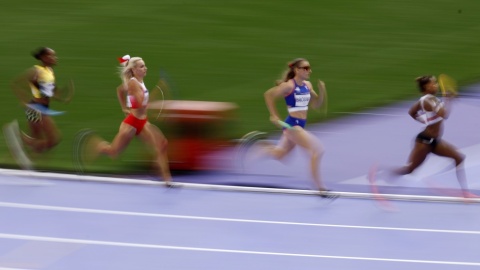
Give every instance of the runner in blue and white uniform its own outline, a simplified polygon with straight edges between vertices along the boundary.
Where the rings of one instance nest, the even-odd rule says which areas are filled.
[[[276,86],[266,91],[264,95],[267,107],[270,113],[270,121],[280,127],[279,122],[280,118],[275,105],[275,101],[283,97],[286,103],[288,114],[284,122],[291,126],[291,128],[284,128],[282,137],[278,145],[266,148],[267,153],[277,159],[281,159],[287,155],[297,145],[303,148],[308,154],[310,158],[310,167],[313,180],[322,197],[335,197],[333,194],[329,193],[321,179],[320,170],[320,161],[324,151],[323,147],[317,139],[309,132],[304,129],[307,121],[307,113],[310,106],[314,108],[319,108],[323,103],[326,91],[324,81],[318,81],[319,94],[315,92],[312,85],[308,80],[312,71],[309,62],[305,59],[299,58],[290,62],[283,78],[277,82]]]

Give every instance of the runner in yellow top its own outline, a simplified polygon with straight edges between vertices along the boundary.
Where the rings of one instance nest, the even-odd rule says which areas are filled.
[[[72,83],[64,89],[60,89],[56,86],[53,68],[57,63],[57,56],[53,49],[46,47],[42,47],[31,53],[40,63],[27,70],[23,75],[15,79],[12,84],[13,89],[22,104],[26,107],[25,111],[30,132],[28,135],[20,131],[16,120],[4,126],[5,137],[9,140],[9,145],[13,155],[21,167],[28,168],[32,166],[31,162],[23,151],[22,144],[26,145],[35,152],[40,153],[49,150],[58,144],[61,139],[60,133],[54,121],[51,116],[60,113],[49,109],[50,100],[54,99],[65,102],[69,102],[73,95],[74,89]],[[30,95],[28,89],[31,93],[31,97]]]

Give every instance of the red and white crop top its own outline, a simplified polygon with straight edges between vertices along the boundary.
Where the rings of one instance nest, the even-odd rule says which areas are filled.
[[[139,104],[139,103],[133,95],[127,95],[126,104],[128,108],[136,109],[139,108],[143,107],[147,105],[149,100],[149,92],[144,83],[142,82],[140,82],[133,77],[131,80],[134,80],[138,82],[141,86],[143,90],[143,100],[142,104]]]

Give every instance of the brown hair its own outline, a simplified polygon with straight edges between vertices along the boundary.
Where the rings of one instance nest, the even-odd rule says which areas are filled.
[[[295,77],[295,73],[294,69],[302,62],[304,61],[308,61],[304,58],[296,58],[288,63],[288,69],[284,71],[280,79],[276,81],[276,85],[278,85],[281,83],[286,82],[291,79]]]

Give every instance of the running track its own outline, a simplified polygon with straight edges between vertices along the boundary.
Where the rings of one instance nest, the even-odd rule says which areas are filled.
[[[235,172],[176,177],[176,181],[186,183],[184,187],[169,189],[154,181],[36,173],[0,170],[0,269],[67,269],[71,270],[100,269],[318,269],[478,269],[480,265],[480,214],[480,204],[400,200],[390,201],[388,209],[382,208],[373,200],[345,196],[331,202],[309,194],[308,169],[303,173],[293,173],[280,163],[265,160],[252,163],[244,176]],[[365,175],[372,163],[404,164],[412,138],[420,128],[404,112],[410,103],[403,103],[387,108],[370,110],[360,115],[351,115],[335,122],[309,127],[323,142],[327,151],[323,163],[323,174],[328,185],[345,195],[368,192]],[[466,168],[471,188],[476,191],[480,190],[480,157],[478,127],[464,121],[465,114],[475,117],[480,111],[478,106],[469,101],[456,103],[454,112],[448,121],[444,138],[450,141],[467,154]],[[385,192],[406,195],[433,196],[428,179],[443,187],[455,188],[457,184],[452,171],[442,171],[449,163],[441,158],[432,158],[417,172],[394,184],[380,183]],[[198,183],[273,186],[298,191],[291,194],[241,191],[231,188],[220,190],[197,185]],[[304,165],[303,157],[297,151],[289,161],[300,166]]]

